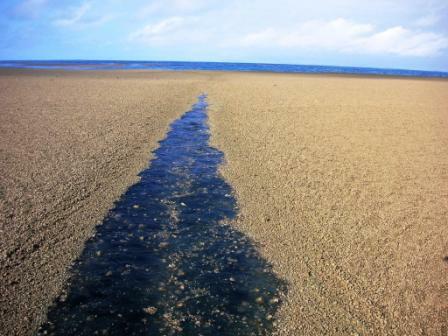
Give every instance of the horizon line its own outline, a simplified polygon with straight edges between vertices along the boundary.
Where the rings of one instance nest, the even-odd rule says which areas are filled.
[[[180,63],[207,63],[230,64],[240,64],[263,65],[272,65],[295,66],[318,67],[343,68],[381,70],[388,70],[411,71],[430,73],[439,73],[448,75],[448,70],[426,70],[413,68],[389,67],[363,66],[338,65],[330,64],[316,64],[294,63],[283,63],[261,62],[239,61],[203,61],[181,60],[159,60],[137,59],[90,59],[78,58],[52,59],[44,58],[40,59],[36,58],[37,59],[0,59],[0,63],[11,62],[55,62],[59,61],[64,62],[94,62],[98,61],[105,62],[139,62]]]

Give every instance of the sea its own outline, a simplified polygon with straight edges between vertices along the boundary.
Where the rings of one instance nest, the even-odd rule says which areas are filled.
[[[256,72],[297,73],[347,74],[390,76],[420,77],[441,78],[448,78],[448,72],[400,69],[384,68],[358,67],[315,65],[283,64],[255,63],[206,62],[163,61],[128,61],[106,60],[31,60],[22,61],[15,60],[13,61],[0,61],[0,68],[21,68],[44,69],[85,70],[161,70],[184,71],[198,70],[219,71]]]

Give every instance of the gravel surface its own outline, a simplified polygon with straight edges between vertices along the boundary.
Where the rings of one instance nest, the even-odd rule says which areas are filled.
[[[67,270],[114,202],[137,178],[137,173],[149,164],[150,153],[165,136],[169,123],[187,111],[202,91],[208,93],[213,144],[224,152],[227,162],[222,168],[223,175],[236,191],[241,214],[233,224],[258,242],[262,255],[272,263],[277,274],[289,283],[288,296],[277,317],[278,335],[444,335],[448,318],[448,243],[446,237],[448,210],[448,82],[440,80],[286,74],[128,71],[84,72],[0,70],[0,335],[31,335],[45,318],[47,308],[67,280]]]
[[[448,316],[448,239],[448,81],[408,79],[259,74],[227,74],[209,90],[213,143],[226,154],[228,164],[221,171],[236,191],[241,209],[240,218],[235,224],[260,244],[263,255],[275,265],[274,270],[290,283],[287,301],[279,313],[278,334],[286,335],[446,335]]]
[[[137,174],[149,163],[150,153],[164,137],[170,122],[186,112],[201,93],[198,78],[205,79],[203,75],[150,72],[73,72],[0,70],[0,100],[1,104],[0,123],[0,197],[0,335],[30,335],[45,318],[47,307],[59,292],[67,278],[67,269],[83,248],[84,241],[93,234],[95,227],[127,187],[137,181]]]

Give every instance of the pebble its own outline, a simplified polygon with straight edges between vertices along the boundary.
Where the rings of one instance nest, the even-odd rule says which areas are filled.
[[[145,308],[144,307],[143,311],[148,314],[151,315],[152,315],[156,314],[158,310],[157,308],[153,306],[150,306]]]
[[[160,243],[159,244],[159,248],[166,248],[170,245],[169,244],[168,242],[162,242]]]
[[[278,302],[280,301],[279,298],[275,297],[271,299],[270,302],[272,304],[280,303]]]

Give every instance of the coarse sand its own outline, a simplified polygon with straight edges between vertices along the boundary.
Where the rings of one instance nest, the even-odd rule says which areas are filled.
[[[67,278],[67,268],[82,250],[84,241],[94,233],[94,229],[126,188],[137,181],[137,174],[149,164],[150,153],[164,137],[170,122],[179,117],[197,100],[200,88],[195,74],[123,72],[76,72],[0,70],[0,162],[1,166],[0,239],[0,335],[31,335],[45,318],[47,307],[58,294]]]
[[[46,309],[67,281],[69,267],[106,213],[126,188],[137,181],[137,174],[146,167],[159,140],[163,139],[170,123],[188,110],[202,91],[208,93],[212,144],[224,152],[227,161],[220,171],[236,191],[241,214],[233,224],[257,242],[263,256],[274,265],[274,271],[289,284],[287,297],[276,317],[276,334],[283,335],[443,335],[448,332],[448,242],[446,236],[448,218],[448,80],[320,75],[201,72],[95,71],[0,70],[0,335],[32,335],[45,318]]]
[[[278,316],[278,335],[447,335],[448,329],[448,189],[448,81],[413,79],[288,75],[230,74],[222,78],[209,89],[213,143],[225,153],[228,164],[221,169],[225,177],[236,190],[241,210],[240,218],[235,224],[259,243],[263,255],[275,265],[274,270],[290,283],[288,297]]]

